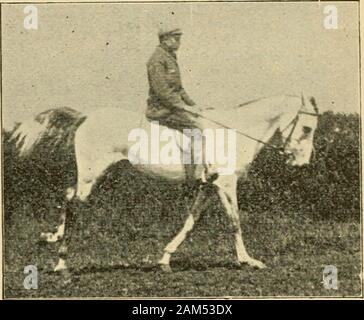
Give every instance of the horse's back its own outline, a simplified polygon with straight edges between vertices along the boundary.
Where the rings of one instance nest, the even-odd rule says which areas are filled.
[[[85,121],[76,133],[75,147],[77,160],[86,171],[88,166],[96,166],[105,167],[112,163],[124,159],[128,159],[131,153],[136,163],[132,163],[138,170],[147,172],[153,175],[165,177],[172,180],[184,178],[184,171],[180,156],[174,163],[151,163],[154,152],[159,157],[163,149],[166,149],[170,143],[175,144],[174,150],[176,151],[182,147],[180,140],[182,134],[175,130],[149,122],[143,114],[120,108],[103,108],[90,113]],[[146,150],[139,150],[136,155],[132,151],[138,147],[146,146]],[[168,141],[163,141],[163,136],[168,137]]]

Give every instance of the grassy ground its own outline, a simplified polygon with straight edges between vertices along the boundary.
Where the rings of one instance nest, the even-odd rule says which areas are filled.
[[[319,219],[310,213],[288,211],[273,202],[269,211],[240,211],[244,239],[249,253],[267,264],[268,268],[263,270],[254,270],[246,266],[239,268],[235,265],[235,256],[231,226],[218,202],[215,194],[211,192],[211,205],[199,221],[194,231],[173,257],[171,263],[174,273],[164,274],[154,268],[156,262],[161,256],[164,247],[182,225],[185,217],[184,202],[178,195],[179,186],[153,181],[146,181],[144,177],[126,172],[117,166],[112,174],[106,176],[98,185],[88,203],[75,209],[69,240],[69,264],[73,272],[73,282],[66,287],[62,285],[60,277],[50,272],[57,260],[56,246],[38,242],[40,232],[51,230],[61,209],[39,213],[34,208],[23,203],[12,207],[7,223],[5,244],[6,250],[6,263],[5,290],[6,297],[70,297],[81,296],[114,297],[157,296],[161,297],[182,296],[361,296],[360,272],[361,268],[360,241],[360,225],[358,220],[352,218],[345,220]],[[23,285],[23,267],[30,264],[36,265],[39,270],[39,290],[24,290]],[[322,282],[324,265],[335,265],[338,270],[339,289],[335,290],[325,289]]]

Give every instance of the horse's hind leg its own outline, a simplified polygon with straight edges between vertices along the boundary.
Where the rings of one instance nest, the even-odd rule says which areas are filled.
[[[184,225],[180,231],[165,248],[163,257],[159,261],[158,263],[161,267],[163,271],[167,272],[171,272],[170,264],[170,260],[171,256],[177,249],[182,243],[193,229],[195,223],[199,218],[201,213],[204,209],[207,202],[207,198],[202,188],[198,192],[197,196],[190,210],[189,211],[188,216],[184,224]]]
[[[98,160],[100,161],[88,161],[84,158],[78,157],[78,171],[77,178],[78,176],[77,191],[73,189],[68,200],[66,208],[66,216],[64,228],[64,236],[58,251],[59,259],[54,271],[57,272],[62,272],[64,276],[64,282],[67,283],[70,281],[70,275],[68,271],[67,261],[66,261],[68,249],[67,244],[67,238],[69,238],[69,228],[70,218],[74,213],[73,211],[77,208],[75,205],[78,201],[84,202],[90,194],[93,186],[98,178],[109,165],[113,162],[114,158],[109,158],[105,157]]]
[[[61,214],[60,221],[61,221],[59,225],[58,226],[56,231],[52,233],[52,232],[41,233],[41,239],[47,242],[52,243],[56,242],[62,239],[64,235],[65,229],[66,212],[64,210]],[[73,188],[68,188],[67,191],[67,195],[66,197],[68,201],[72,199],[75,193],[75,189]]]
[[[213,182],[218,188],[218,193],[221,200],[226,210],[228,216],[232,222],[234,229],[235,246],[238,262],[241,264],[246,264],[260,269],[265,267],[264,263],[249,256],[246,250],[242,237],[242,232],[240,224],[240,220],[238,208],[237,193],[237,179],[236,174],[232,176],[221,176]]]
[[[53,232],[42,232],[40,236],[41,240],[45,241],[49,243],[53,243],[58,241],[62,239],[64,234],[65,222],[66,214],[63,212],[62,211],[61,218],[61,222],[58,226],[56,231],[52,233]]]
[[[64,234],[61,241],[60,240],[60,245],[58,249],[58,258],[59,256],[58,262],[54,269],[54,272],[60,273],[62,277],[63,284],[66,285],[71,282],[71,275],[68,269],[67,262],[68,249],[67,244],[69,236],[69,226],[74,212],[73,211],[75,207],[76,198],[75,196],[67,202],[66,207],[66,214],[65,212],[66,217],[64,221]]]
[[[68,252],[68,248],[67,244],[69,236],[69,230],[70,218],[74,215],[74,211],[76,207],[75,205],[77,201],[83,201],[90,195],[94,180],[85,182],[82,178],[77,186],[77,193],[74,188],[71,194],[73,195],[72,198],[68,198],[68,201],[66,205],[66,210],[63,228],[63,235],[61,243],[58,252],[59,259],[57,264],[55,268],[54,267],[54,272],[62,272],[65,276],[64,282],[66,283],[70,281],[70,277],[69,275],[68,268],[66,260]]]

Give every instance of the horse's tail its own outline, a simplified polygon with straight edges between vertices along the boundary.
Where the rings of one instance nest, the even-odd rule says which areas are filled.
[[[36,147],[40,146],[44,147],[47,152],[52,152],[57,147],[63,144],[64,147],[70,147],[74,142],[74,135],[77,129],[86,118],[84,114],[69,108],[58,108],[45,111],[28,120],[16,125],[11,134],[9,140],[11,142],[15,142],[15,145],[20,157],[24,157],[33,152]]]

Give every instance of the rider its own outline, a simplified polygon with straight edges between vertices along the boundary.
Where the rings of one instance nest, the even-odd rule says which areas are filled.
[[[194,112],[197,111],[190,107],[195,106],[195,103],[187,94],[182,85],[179,67],[177,61],[176,51],[179,49],[182,32],[180,28],[172,27],[164,27],[159,30],[158,35],[160,44],[157,47],[147,64],[148,79],[150,88],[149,91],[148,106],[146,114],[147,118],[151,120],[157,120],[161,124],[181,131],[186,128],[198,128],[196,121],[196,116],[185,111],[188,110]]]
[[[158,35],[160,44],[158,45],[147,64],[148,79],[150,88],[149,91],[149,97],[147,101],[148,107],[147,106],[146,117],[150,120],[157,121],[162,125],[181,131],[184,129],[199,129],[200,133],[202,128],[195,113],[200,110],[195,107],[195,102],[191,99],[183,88],[176,53],[180,46],[180,41],[182,33],[181,29],[176,27],[164,27],[159,30]],[[194,171],[194,166],[186,166],[188,179],[192,173],[191,170]]]

